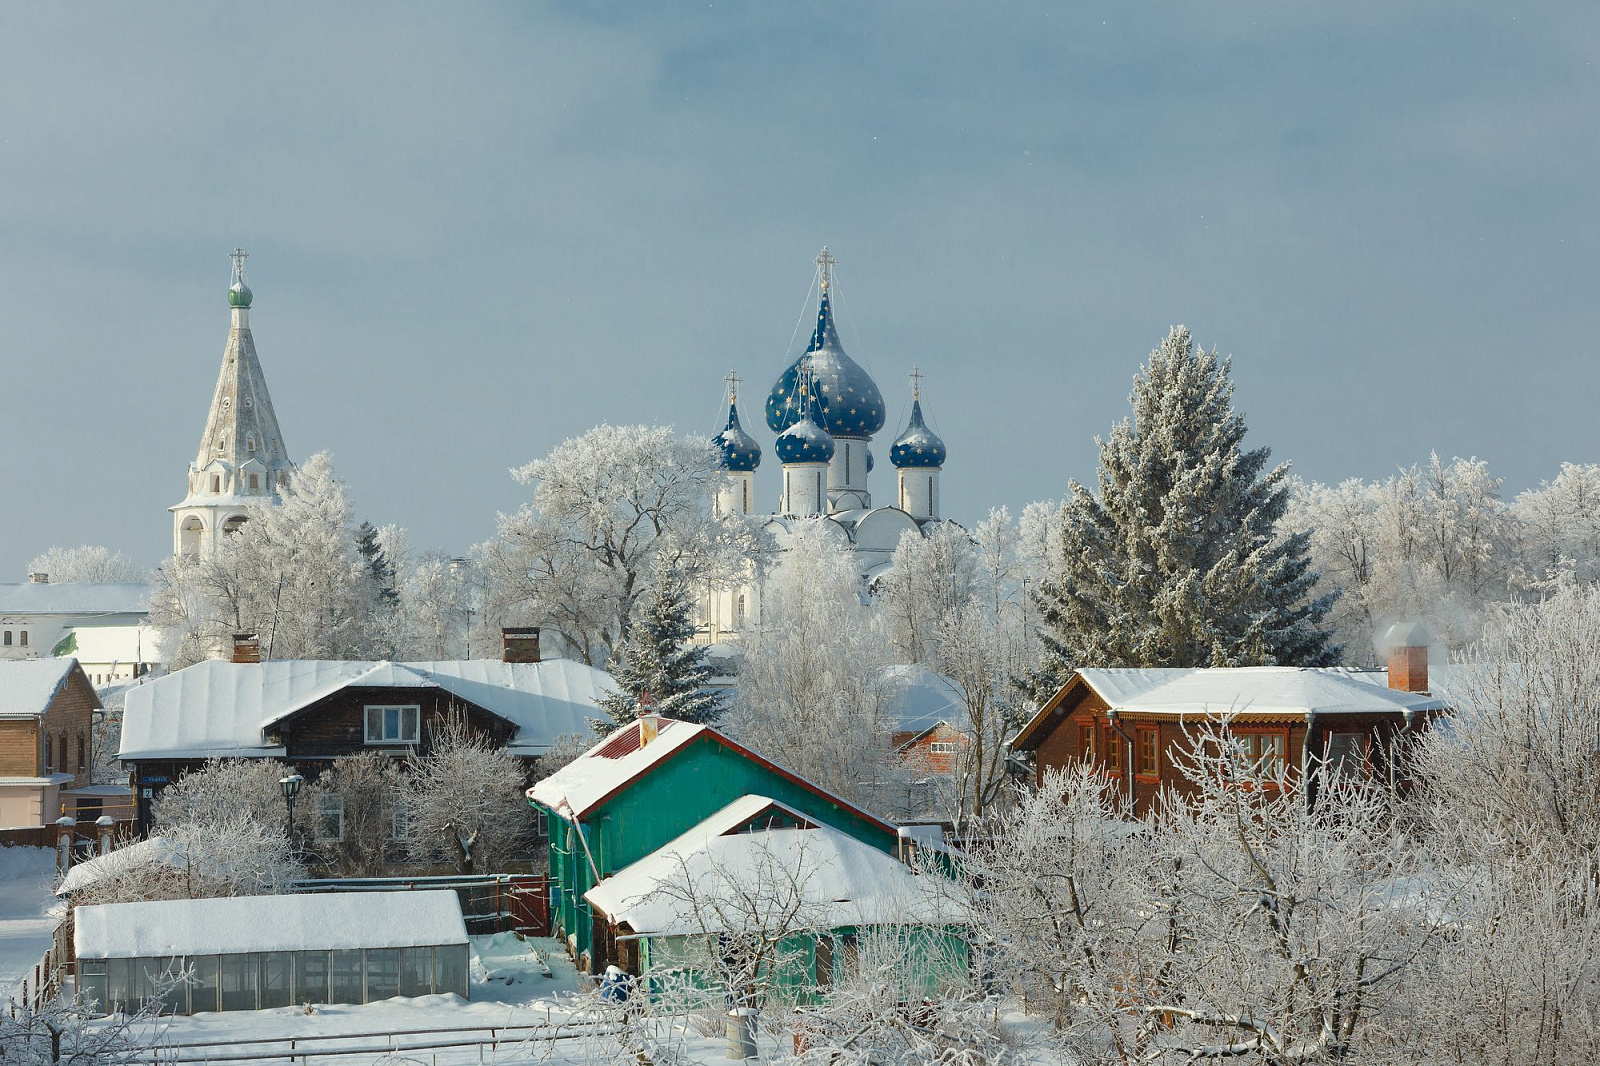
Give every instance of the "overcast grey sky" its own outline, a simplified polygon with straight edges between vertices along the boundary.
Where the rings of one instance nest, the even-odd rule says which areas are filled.
[[[890,405],[873,487],[892,492],[886,445],[905,422],[907,369],[922,365],[929,421],[949,444],[944,510],[957,520],[1063,493],[1068,478],[1094,476],[1095,437],[1124,415],[1131,374],[1173,322],[1231,354],[1252,440],[1314,480],[1381,476],[1434,450],[1485,457],[1513,492],[1556,474],[1561,460],[1600,461],[1594,414],[1600,379],[1594,311],[1600,284],[1600,6],[1587,3],[1056,3],[1033,4],[365,5],[9,5],[0,24],[0,580],[19,580],[29,558],[53,544],[106,543],[152,565],[170,550],[170,506],[181,498],[226,339],[228,249],[248,248],[255,337],[291,456],[330,450],[363,518],[409,526],[415,544],[464,551],[525,497],[506,471],[598,422],[657,421],[712,432],[723,373],[736,366],[746,380],[749,427],[785,359],[820,244],[838,253],[845,348],[875,375]],[[763,426],[762,500],[777,501],[778,470]]]

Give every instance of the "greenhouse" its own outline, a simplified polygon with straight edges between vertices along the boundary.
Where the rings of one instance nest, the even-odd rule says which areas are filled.
[[[83,906],[75,909],[76,988],[101,1014],[130,1009],[158,999],[161,1013],[181,1014],[313,1004],[358,1004],[394,997],[449,993],[469,997],[469,953],[466,929],[455,892],[446,891],[305,894],[164,901]]]

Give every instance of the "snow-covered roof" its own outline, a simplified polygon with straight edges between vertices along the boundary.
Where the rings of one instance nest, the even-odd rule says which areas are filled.
[[[1077,673],[1115,712],[1124,713],[1294,715],[1317,714],[1377,714],[1446,710],[1446,701],[1433,696],[1388,688],[1373,672],[1347,668],[1242,667],[1232,668],[1162,669],[1083,669]]]
[[[705,725],[658,717],[656,736],[644,744],[640,743],[642,724],[636,721],[619,729],[555,773],[537,782],[528,792],[528,796],[537,802],[564,815],[569,807],[574,817],[582,817],[622,787],[708,731]]]
[[[610,684],[610,675],[588,665],[565,659],[548,659],[538,663],[507,663],[496,660],[397,663],[362,661],[277,660],[248,665],[210,659],[127,692],[120,757],[124,759],[275,756],[283,754],[282,747],[269,744],[264,731],[278,721],[345,688],[440,688],[517,726],[507,749],[515,754],[533,756],[547,751],[561,735],[590,732],[590,720],[604,717],[597,702]]]
[[[41,715],[64,687],[78,663],[77,659],[70,657],[24,660],[0,660],[0,718],[32,718]]]
[[[888,713],[896,732],[922,733],[943,721],[961,729],[966,722],[965,697],[961,686],[951,679],[938,674],[921,664],[890,666],[885,673],[896,688]]]
[[[784,894],[798,886],[801,901],[794,927],[819,930],[906,922],[943,924],[962,921],[960,910],[945,892],[949,886],[935,873],[918,874],[892,856],[831,827],[814,823],[798,812],[766,797],[746,794],[663,847],[612,875],[585,893],[585,899],[617,923],[625,922],[637,933],[662,936],[727,931],[740,919],[755,921],[760,912],[785,913]],[[743,830],[764,812],[773,807],[804,827]],[[694,913],[685,895],[691,895],[703,905]],[[745,900],[756,900],[753,914]]]
[[[468,938],[456,893],[448,890],[422,891],[319,893],[176,900],[83,906],[75,910],[75,943],[77,958],[138,958],[275,951],[405,947],[465,944]]]
[[[21,583],[0,583],[0,614],[45,615],[105,615],[128,614],[144,615],[148,613],[151,587],[148,583],[62,583],[29,581]]]

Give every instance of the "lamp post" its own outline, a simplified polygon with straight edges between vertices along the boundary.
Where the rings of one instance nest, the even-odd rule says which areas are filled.
[[[280,779],[280,788],[285,799],[287,811],[286,834],[292,849],[293,843],[293,813],[295,800],[303,783],[303,777],[296,773]]]

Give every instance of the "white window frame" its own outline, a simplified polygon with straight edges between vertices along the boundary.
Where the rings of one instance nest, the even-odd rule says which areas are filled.
[[[407,840],[411,837],[414,827],[414,821],[411,809],[405,803],[396,803],[392,809],[388,836],[388,840],[392,842],[402,842]]]
[[[345,815],[343,797],[336,793],[325,793],[321,796],[318,827],[322,838],[340,842],[344,841]],[[331,818],[337,826],[336,832],[327,831]]]
[[[418,745],[420,736],[420,705],[365,705],[363,709],[363,735],[365,744],[371,746]],[[394,712],[394,734],[390,735],[390,721],[389,712]]]
[[[956,753],[956,744],[952,741],[932,741],[929,745],[929,749],[930,753],[939,754],[952,754]]]

